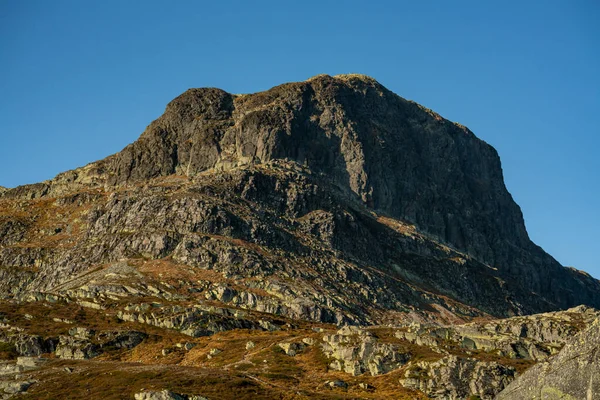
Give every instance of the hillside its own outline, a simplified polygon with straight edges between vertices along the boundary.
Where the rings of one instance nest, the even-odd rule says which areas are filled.
[[[100,375],[115,391],[104,398],[121,398],[126,382],[133,382],[128,396],[150,387],[215,398],[319,398],[385,398],[393,395],[411,397],[438,392],[453,399],[471,394],[490,399],[527,367],[558,352],[568,337],[592,324],[600,307],[600,282],[583,272],[562,266],[528,238],[521,212],[504,185],[499,157],[495,150],[462,125],[450,122],[427,108],[397,96],[371,78],[360,75],[317,76],[306,81],[285,84],[257,94],[234,95],[215,88],[190,89],[169,103],[163,115],[148,126],[139,139],[118,153],[45,182],[0,191],[0,335],[5,358],[45,355],[43,360],[6,361],[7,374],[31,368],[26,395],[53,398],[70,389],[78,399],[100,389]],[[462,378],[433,378],[432,370],[462,371]],[[68,368],[67,386],[56,384]]]

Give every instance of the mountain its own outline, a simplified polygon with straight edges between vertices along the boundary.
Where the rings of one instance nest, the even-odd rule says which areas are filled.
[[[200,366],[223,369],[210,379],[224,379],[221,374],[239,365],[258,365],[247,355],[266,351],[276,344],[254,346],[269,334],[286,344],[280,347],[287,357],[309,348],[305,366],[324,358],[333,360],[318,379],[336,370],[359,375],[369,371],[373,376],[406,373],[399,390],[423,390],[425,371],[415,379],[406,363],[421,357],[438,363],[437,353],[459,358],[441,359],[444,368],[474,371],[467,380],[480,383],[495,368],[486,357],[465,358],[472,350],[501,352],[495,361],[506,363],[492,388],[444,388],[454,398],[465,391],[490,396],[509,383],[522,366],[515,359],[538,360],[534,354],[553,354],[542,336],[524,341],[528,334],[482,343],[475,334],[452,330],[441,334],[434,328],[566,309],[580,305],[600,308],[600,282],[581,271],[563,267],[529,239],[520,209],[506,189],[497,152],[463,126],[449,121],[428,109],[396,95],[371,78],[361,75],[317,76],[303,82],[287,83],[256,94],[234,95],[215,88],[190,89],[169,103],[164,114],[148,126],[139,139],[118,153],[45,182],[0,191],[0,298],[0,318],[6,318],[4,340],[19,355],[53,354],[63,359],[115,358],[155,365],[176,364],[169,371],[200,365],[195,357],[209,357]],[[571,317],[584,311],[569,311],[558,325],[545,321],[542,328],[561,338],[585,328],[590,320]],[[244,381],[277,389],[281,376],[311,378],[293,371],[244,375]],[[235,347],[241,338],[248,344],[244,358],[221,364],[217,355],[229,349],[213,346],[221,339]],[[355,343],[363,357],[340,356],[340,343]],[[453,345],[414,339],[424,332],[445,337]],[[336,332],[342,325],[367,326],[367,330]],[[278,367],[291,361],[268,352]],[[400,328],[424,323],[407,337]],[[176,352],[169,343],[187,337]],[[345,389],[332,380],[326,390]],[[371,330],[386,325],[387,332]],[[101,368],[89,363],[80,368]]]

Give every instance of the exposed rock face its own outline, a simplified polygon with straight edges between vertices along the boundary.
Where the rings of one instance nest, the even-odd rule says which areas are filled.
[[[600,320],[596,320],[590,327],[573,337],[557,355],[546,361],[533,366],[498,395],[497,400],[565,399],[588,400],[600,398]]]
[[[405,364],[410,359],[410,354],[400,351],[399,347],[388,343],[380,343],[374,338],[370,332],[355,327],[345,326],[335,334],[331,335],[324,335],[323,340],[322,349],[326,356],[332,359],[329,367],[334,370],[344,371],[355,376],[360,375],[368,371],[373,376],[380,375],[399,368]]]
[[[93,344],[86,340],[65,336],[61,336],[60,341],[56,349],[56,354],[58,358],[80,360],[94,358],[100,354],[99,348],[97,345]]]
[[[395,336],[415,344],[438,349],[449,348],[456,345],[468,350],[479,350],[489,352],[493,352],[502,357],[540,361],[558,352],[566,342],[572,338],[581,328],[589,325],[600,316],[599,311],[584,306],[580,306],[564,311],[516,317],[496,320],[485,323],[472,323],[446,327],[414,323],[403,329],[396,332]]]
[[[312,235],[341,256],[390,271],[418,285],[433,286],[438,292],[498,316],[544,311],[582,304],[600,307],[600,283],[583,273],[564,268],[528,239],[520,210],[504,187],[500,162],[495,150],[462,126],[447,121],[431,111],[394,94],[372,79],[357,75],[321,76],[302,82],[286,84],[261,93],[235,96],[218,89],[191,89],[171,102],[162,116],[152,123],[138,140],[116,155],[73,171],[64,172],[51,181],[12,189],[1,194],[6,199],[62,198],[60,203],[95,204],[87,218],[87,244],[62,253],[48,247],[25,251],[17,245],[30,237],[32,220],[0,216],[0,232],[4,232],[0,264],[11,268],[0,273],[16,285],[0,289],[13,296],[22,287],[47,289],[97,263],[133,256],[159,258],[171,255],[185,263],[215,264],[206,243],[189,233],[219,235],[287,250],[286,258],[299,255],[304,247],[286,234],[290,229]],[[268,312],[294,313],[310,311],[301,317],[324,321],[351,322],[343,310],[354,306],[324,307],[309,296],[301,296],[303,303],[292,306],[241,293],[237,304],[252,303]],[[204,183],[210,175],[211,185],[197,185],[192,191],[172,199],[157,187],[132,194],[105,197],[88,189],[104,187],[110,193],[116,185],[140,184],[149,179],[173,174],[184,175]],[[432,246],[390,239],[391,232],[403,221],[427,241],[452,246],[442,258]],[[249,221],[242,209],[195,199],[192,193],[238,199],[253,203],[250,211],[263,209]],[[365,216],[372,210],[393,218],[387,230]],[[290,228],[264,218],[268,214],[275,218],[298,219]],[[62,235],[75,225],[67,224],[48,233]],[[43,267],[37,275],[24,268],[37,263]],[[406,298],[389,298],[380,303],[408,302]],[[263,261],[261,270],[281,269]],[[102,251],[89,247],[101,240]],[[222,257],[224,248],[212,253]],[[285,176],[271,173],[278,168]],[[399,287],[394,292],[410,291]]]
[[[17,397],[22,393],[27,391],[32,385],[36,383],[36,380],[30,379],[23,375],[38,368],[48,360],[35,357],[19,357],[16,362],[0,360],[0,400],[6,400]]]
[[[161,391],[151,391],[141,392],[134,395],[135,400],[209,400],[204,397],[193,395],[191,396],[183,395],[172,392],[168,390]]]
[[[140,344],[147,336],[145,333],[134,331],[121,331],[111,332],[113,331],[101,332],[96,335],[94,331],[78,327],[69,330],[69,336],[65,336],[61,335],[55,352],[57,357],[65,359],[69,359],[82,360],[96,357],[102,353],[104,348],[125,349],[130,349]]]
[[[44,353],[52,351],[54,347],[52,340],[44,340],[41,336],[33,335],[22,334],[18,334],[11,338],[14,342],[18,354],[25,356],[38,356]]]
[[[202,369],[207,383],[235,379],[234,393],[270,394],[282,399],[280,388],[294,387],[295,395],[342,392],[369,393],[385,398],[391,389],[421,397],[413,388],[437,398],[493,397],[520,371],[557,353],[567,340],[599,316],[597,311],[584,307],[528,317],[523,315],[563,309],[581,304],[600,307],[600,282],[584,273],[563,267],[528,239],[520,210],[504,186],[499,158],[494,149],[474,136],[469,130],[391,92],[372,79],[361,75],[321,76],[250,95],[233,95],[218,89],[191,89],[175,99],[135,142],[117,154],[43,182],[0,191],[0,355],[6,358],[54,353],[50,363],[73,365],[51,371],[72,374],[88,369],[72,382],[94,384],[89,371],[102,371],[112,359],[133,362],[109,380],[129,383],[129,377],[164,379],[149,387],[167,387],[182,393],[197,393],[167,385],[168,369],[182,366],[181,374],[194,376]],[[137,393],[136,398],[158,399],[195,398],[166,391]],[[340,372],[360,377],[360,384],[338,380]],[[142,388],[141,384],[127,393],[131,397]],[[28,392],[42,391],[36,383]],[[505,320],[491,319],[519,315]]]
[[[515,370],[511,367],[507,367],[495,362],[483,362],[471,359],[460,358],[455,356],[449,356],[434,362],[419,362],[411,365],[407,368],[404,378],[400,379],[400,383],[406,387],[419,390],[426,393],[432,398],[448,400],[466,399],[470,396],[477,396],[485,400],[491,399],[515,378]]]
[[[177,172],[192,175],[213,168],[224,168],[251,163],[262,163],[276,159],[288,159],[327,175],[334,183],[353,192],[369,207],[412,222],[420,229],[488,264],[499,268],[501,276],[523,282],[524,286],[560,308],[585,303],[598,306],[598,298],[582,283],[591,280],[559,265],[528,239],[520,210],[504,186],[499,159],[494,149],[474,136],[468,129],[445,120],[431,111],[397,96],[372,79],[360,76],[320,76],[308,81],[282,85],[263,93],[237,97],[216,89],[192,89],[171,102],[164,115],[150,126],[138,141],[117,155],[107,167],[112,173],[109,184],[148,178]]]

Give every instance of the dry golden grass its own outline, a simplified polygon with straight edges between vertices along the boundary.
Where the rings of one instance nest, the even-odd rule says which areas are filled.
[[[103,361],[55,361],[35,377],[44,383],[33,385],[22,398],[43,400],[58,399],[131,399],[135,393],[145,390],[171,390],[177,393],[202,395],[212,399],[233,399],[237,400],[252,399],[294,399],[300,397],[270,388],[264,388],[258,383],[241,375],[224,373],[220,371],[170,365],[150,365]],[[67,366],[73,368],[73,373],[68,373],[63,370]]]
[[[49,366],[37,372],[36,378],[44,383],[33,385],[24,398],[47,399],[78,398],[100,398],[111,399],[130,398],[143,388],[156,390],[169,389],[179,393],[204,395],[211,399],[302,399],[306,398],[339,399],[426,399],[423,394],[403,388],[399,382],[405,371],[401,369],[374,377],[367,373],[357,377],[327,368],[330,362],[320,349],[322,334],[309,329],[313,324],[297,322],[298,328],[272,332],[247,330],[235,330],[218,333],[209,337],[192,338],[174,331],[136,323],[118,321],[110,312],[83,308],[71,303],[46,304],[37,302],[22,304],[0,302],[0,310],[13,324],[23,328],[29,333],[47,336],[65,334],[72,326],[84,326],[97,330],[131,329],[145,332],[150,336],[132,350],[111,349],[94,360],[81,361],[51,360]],[[442,356],[427,347],[411,344],[394,336],[395,329],[382,327],[368,329],[382,342],[393,343],[410,353],[412,361],[434,361]],[[293,357],[286,355],[276,344],[288,341],[300,341],[308,336],[317,342]],[[513,366],[520,372],[533,363],[529,361],[502,359],[491,353],[475,352],[470,356],[486,361],[496,361]],[[337,388],[332,389],[324,385],[325,381],[339,379],[348,383],[348,389]],[[189,342],[196,346],[187,351],[176,345]],[[0,347],[0,355],[12,356],[12,349]],[[465,356],[464,349],[451,348],[450,353]],[[75,324],[57,322],[52,318],[68,318]],[[75,372],[68,375],[64,370],[65,365],[74,368]],[[361,389],[360,383],[370,384],[374,389]],[[221,349],[220,353],[208,357],[212,349]],[[247,341],[255,342],[254,348],[246,349]],[[329,333],[337,328],[322,324]],[[33,319],[24,318],[24,314],[32,315]],[[163,349],[171,350],[164,356]]]

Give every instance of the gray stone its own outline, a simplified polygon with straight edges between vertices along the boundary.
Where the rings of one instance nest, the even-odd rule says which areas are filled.
[[[151,391],[141,392],[134,395],[135,400],[187,400],[187,397],[185,397],[176,393],[172,392],[168,390],[164,390],[162,391]]]
[[[281,342],[283,343],[278,343],[278,346],[289,356],[294,356],[303,351],[306,345],[304,343],[294,342]]]
[[[477,396],[484,400],[491,400],[515,378],[516,374],[514,368],[504,366],[495,362],[486,362],[454,356],[447,356],[434,362],[423,361],[408,365],[403,377],[399,381],[404,387],[421,391],[432,397],[438,397],[450,400],[466,399],[470,396]]]
[[[360,375],[368,371],[373,376],[380,375],[401,367],[409,360],[410,356],[409,354],[401,350],[396,346],[389,343],[381,343],[374,339],[369,331],[354,327],[347,326],[338,330],[336,334],[328,335],[323,336],[322,350],[327,357],[335,359],[330,364],[331,369],[343,371],[354,376]]]
[[[345,381],[341,380],[335,380],[331,381],[327,381],[325,384],[331,388],[342,388],[346,389],[348,386],[348,385]]]
[[[543,400],[573,399],[590,400],[600,398],[600,319],[598,319],[590,327],[573,337],[558,354],[530,368],[507,387],[497,396],[498,400],[526,400],[534,399]]]
[[[59,343],[56,348],[56,357],[64,359],[71,359],[80,360],[94,358],[100,354],[100,347],[84,339],[79,339],[69,336],[59,336]]]
[[[16,382],[0,382],[0,388],[3,388],[4,393],[11,394],[15,394],[24,392],[28,390],[28,388],[36,381],[18,381]]]

